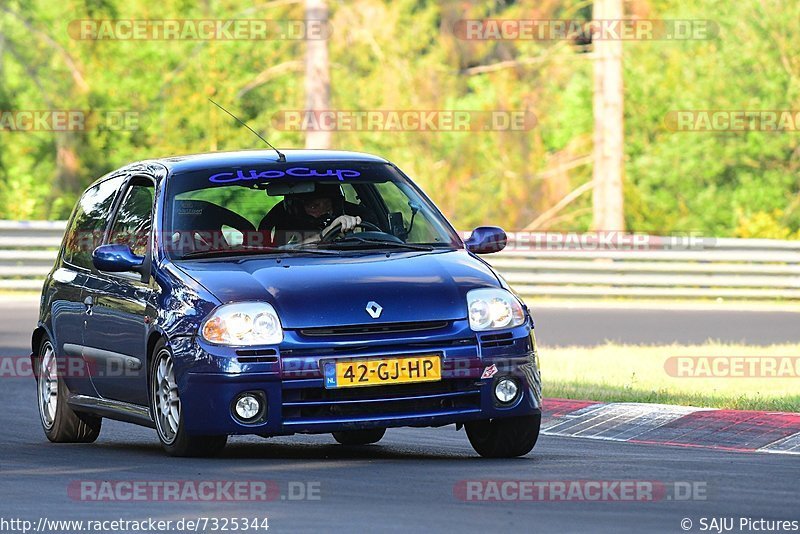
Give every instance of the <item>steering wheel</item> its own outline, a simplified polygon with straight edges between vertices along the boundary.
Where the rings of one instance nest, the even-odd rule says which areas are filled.
[[[332,241],[334,237],[338,236],[338,235],[352,232],[352,230],[348,232],[342,232],[341,226],[341,222],[339,222],[325,234],[321,236],[319,243],[324,243]],[[366,230],[372,230],[383,233],[383,230],[374,224],[366,221],[363,221],[355,225],[355,227],[360,227]]]

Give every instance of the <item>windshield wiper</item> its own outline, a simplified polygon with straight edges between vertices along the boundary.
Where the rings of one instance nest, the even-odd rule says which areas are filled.
[[[194,251],[186,252],[177,259],[197,259],[207,257],[235,256],[246,255],[271,254],[304,254],[333,255],[338,254],[334,251],[304,248],[259,247],[238,247],[234,248]]]
[[[399,248],[413,250],[430,251],[434,250],[433,246],[412,244],[393,241],[367,238],[355,236],[348,236],[348,237],[336,240],[331,242],[318,245],[318,247],[322,246],[328,248],[344,245],[344,248],[353,249],[358,247],[351,245],[359,245],[366,244],[378,248]]]

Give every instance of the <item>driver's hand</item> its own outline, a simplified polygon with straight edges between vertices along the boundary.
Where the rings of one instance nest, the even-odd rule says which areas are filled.
[[[337,226],[341,226],[341,232],[345,233],[353,230],[362,222],[361,218],[357,216],[341,215],[335,219],[322,231],[322,235],[326,235]]]

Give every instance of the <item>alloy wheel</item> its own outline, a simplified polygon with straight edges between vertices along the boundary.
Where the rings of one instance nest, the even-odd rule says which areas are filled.
[[[168,350],[163,350],[158,354],[155,364],[155,371],[152,385],[153,391],[153,413],[158,432],[163,441],[167,444],[174,442],[179,431],[181,407],[177,384],[175,378],[172,356]]]

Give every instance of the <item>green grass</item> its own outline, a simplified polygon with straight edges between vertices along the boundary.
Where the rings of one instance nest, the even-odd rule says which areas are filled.
[[[678,356],[753,356],[800,357],[800,345],[791,344],[762,347],[723,344],[711,342],[703,345],[636,346],[608,344],[600,347],[540,348],[540,355],[545,397],[592,400],[606,402],[635,402],[673,404],[731,409],[800,412],[800,377],[774,378],[769,377],[749,378],[714,377],[692,378],[671,376],[664,368],[667,358]]]

